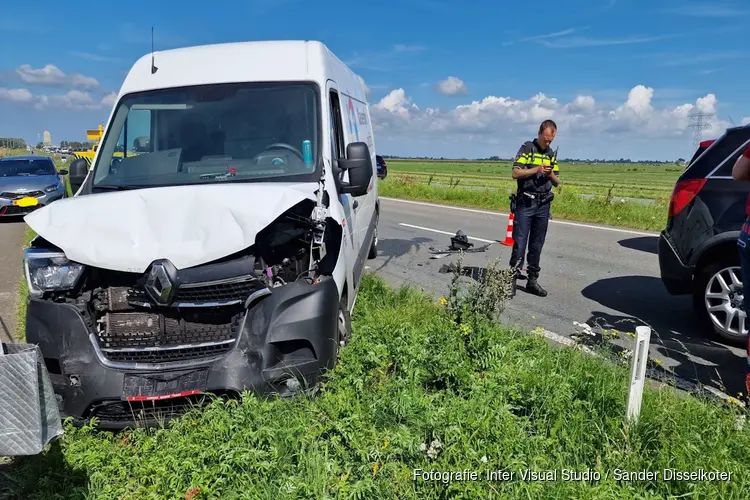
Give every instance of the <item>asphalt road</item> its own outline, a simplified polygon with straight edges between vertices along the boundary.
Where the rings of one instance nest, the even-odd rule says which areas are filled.
[[[540,282],[550,294],[543,298],[524,293],[521,281],[517,296],[510,302],[502,318],[504,322],[526,330],[541,327],[564,337],[580,332],[575,322],[591,325],[597,331],[614,329],[620,332],[634,332],[636,326],[647,324],[653,328],[651,356],[661,362],[664,369],[682,379],[712,387],[733,395],[744,390],[745,359],[743,350],[720,343],[695,320],[689,297],[671,297],[660,282],[656,249],[657,235],[653,233],[553,220],[550,225],[542,257]],[[384,277],[391,285],[412,284],[437,297],[447,294],[451,273],[439,273],[440,268],[456,259],[452,255],[439,259],[431,259],[430,247],[443,248],[450,244],[450,236],[461,228],[477,246],[492,242],[486,253],[466,254],[465,265],[483,268],[490,259],[500,258],[503,265],[507,264],[511,248],[499,244],[505,237],[508,215],[475,210],[381,198],[382,207],[379,228],[379,256],[368,262],[369,268]],[[0,221],[0,337],[4,340],[15,333],[18,282],[21,270],[23,236],[26,225],[21,221]],[[621,347],[632,349],[633,339],[621,333],[612,341]]]
[[[540,327],[566,337],[581,331],[576,322],[592,326],[594,331],[615,330],[622,332],[612,341],[623,348],[632,349],[634,342],[625,332],[634,332],[637,325],[648,325],[652,328],[651,357],[661,362],[661,374],[671,375],[734,395],[744,391],[744,350],[723,344],[697,322],[692,310],[691,297],[673,297],[668,294],[659,277],[656,233],[629,230],[554,220],[550,224],[542,256],[540,282],[550,294],[543,298],[524,293],[520,281],[518,295],[508,304],[502,320],[527,331]],[[464,265],[485,267],[488,261],[499,257],[502,265],[507,265],[511,249],[498,243],[505,238],[508,215],[482,211],[381,198],[382,207],[379,228],[379,250],[377,259],[369,261],[369,267],[395,286],[410,283],[437,297],[447,294],[451,275],[438,272],[442,266],[456,259],[454,255],[432,260],[429,247],[442,248],[450,244],[450,236],[460,229],[470,236],[476,247],[495,241],[485,253],[466,254]]]
[[[0,340],[7,342],[14,339],[16,326],[17,291],[22,269],[23,244],[26,225],[21,218],[0,218]]]

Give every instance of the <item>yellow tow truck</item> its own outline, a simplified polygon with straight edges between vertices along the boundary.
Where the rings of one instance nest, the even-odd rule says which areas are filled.
[[[86,151],[73,152],[75,159],[85,159],[90,167],[95,155],[101,139],[103,135],[103,125],[100,124],[97,129],[89,129],[86,131],[87,135],[87,141],[93,141],[93,144],[90,150]],[[123,157],[123,152],[116,152],[112,155],[115,157]]]

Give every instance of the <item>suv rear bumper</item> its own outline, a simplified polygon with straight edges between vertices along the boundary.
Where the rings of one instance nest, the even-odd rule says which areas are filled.
[[[693,268],[683,263],[671,243],[665,231],[662,231],[659,237],[658,248],[658,255],[661,278],[668,292],[672,295],[683,295],[692,293]]]

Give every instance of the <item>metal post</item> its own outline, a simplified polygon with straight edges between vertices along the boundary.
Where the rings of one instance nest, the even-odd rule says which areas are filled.
[[[636,422],[640,412],[645,381],[645,376],[649,350],[649,346],[651,334],[651,328],[647,326],[637,326],[636,332],[635,346],[631,362],[631,369],[629,393],[627,409],[627,420]]]

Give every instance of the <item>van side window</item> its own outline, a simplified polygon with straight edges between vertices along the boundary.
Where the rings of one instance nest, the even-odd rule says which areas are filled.
[[[331,90],[330,93],[331,111],[333,128],[332,132],[333,138],[333,154],[335,158],[344,158],[345,156],[343,129],[339,96],[335,90]]]

